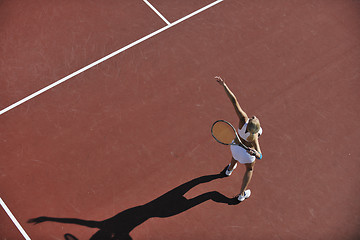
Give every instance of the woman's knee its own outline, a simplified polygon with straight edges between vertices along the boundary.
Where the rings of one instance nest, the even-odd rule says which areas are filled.
[[[253,171],[255,163],[254,161],[253,163],[251,163],[245,164],[246,170],[249,171]]]

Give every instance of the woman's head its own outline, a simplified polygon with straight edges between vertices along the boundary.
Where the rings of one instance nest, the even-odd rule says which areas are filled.
[[[251,133],[252,134],[256,134],[260,129],[260,123],[259,119],[255,116],[254,115],[251,119],[250,117],[247,127],[247,131]]]

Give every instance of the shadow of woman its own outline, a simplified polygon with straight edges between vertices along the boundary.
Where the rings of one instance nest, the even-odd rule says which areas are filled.
[[[224,203],[230,205],[235,205],[239,203],[236,198],[229,198],[216,191],[207,192],[205,193],[190,199],[185,198],[183,195],[191,189],[200,184],[225,177],[224,170],[221,173],[212,175],[201,176],[185,183],[175,188],[146,204],[127,209],[108,219],[101,221],[94,221],[71,218],[40,217],[28,220],[28,223],[38,224],[44,222],[54,222],[72,224],[101,229],[93,235],[89,240],[131,240],[130,233],[133,229],[143,223],[147,220],[154,217],[164,218],[173,216],[181,213],[206,201],[211,200],[218,203]],[[76,240],[77,238],[70,234],[65,234],[65,240]]]

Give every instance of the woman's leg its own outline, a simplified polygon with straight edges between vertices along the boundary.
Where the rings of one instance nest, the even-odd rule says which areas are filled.
[[[239,195],[243,195],[245,191],[249,184],[253,174],[253,170],[254,168],[255,162],[249,164],[245,164],[245,166],[246,170],[244,175],[242,184],[241,188],[240,193]]]
[[[232,158],[227,170],[232,171],[237,163],[237,161],[233,158]]]
[[[226,169],[225,175],[229,176],[231,175],[233,170],[235,169],[237,165],[237,161],[233,158],[232,158],[230,163]]]

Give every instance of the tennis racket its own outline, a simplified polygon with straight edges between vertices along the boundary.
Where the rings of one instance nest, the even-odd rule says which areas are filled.
[[[212,124],[211,131],[212,135],[216,141],[222,144],[227,145],[238,145],[242,147],[247,150],[251,150],[249,148],[242,143],[234,127],[228,122],[224,120],[218,120]],[[236,143],[235,139],[236,140],[237,138],[238,142]]]

